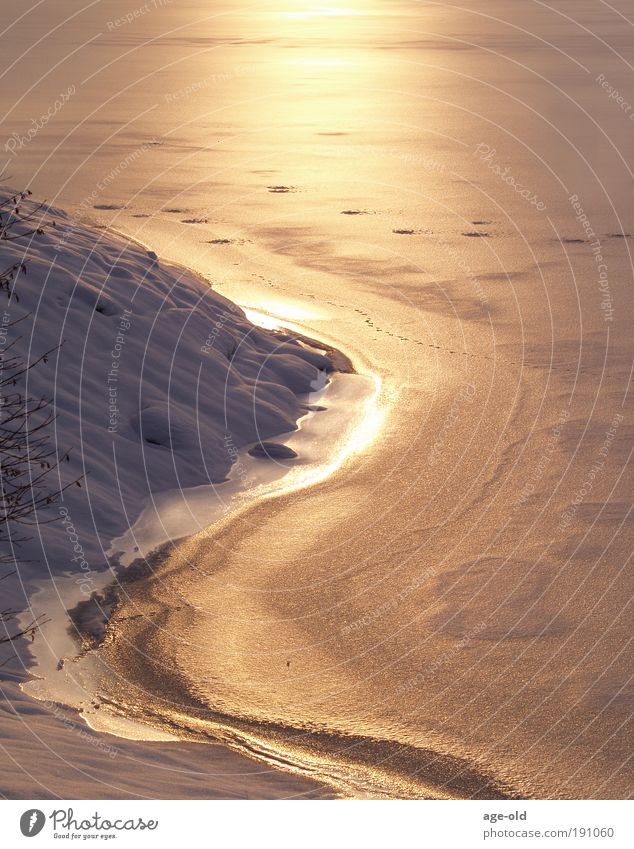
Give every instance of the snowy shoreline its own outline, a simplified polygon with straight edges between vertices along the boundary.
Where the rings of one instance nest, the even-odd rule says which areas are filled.
[[[29,360],[49,350],[49,362],[29,372],[25,389],[31,396],[51,398],[55,413],[54,440],[58,455],[71,454],[49,486],[53,491],[78,478],[81,485],[65,490],[58,503],[38,513],[37,535],[13,551],[18,559],[43,565],[52,575],[69,568],[77,571],[76,544],[82,549],[81,567],[87,572],[107,566],[107,545],[134,523],[140,502],[155,492],[224,482],[239,450],[293,429],[305,412],[302,396],[325,385],[334,367],[326,355],[288,334],[265,330],[249,322],[241,308],[215,292],[210,284],[183,268],[159,261],[152,251],[73,222],[60,210],[49,211],[57,226],[34,237],[2,245],[8,261],[27,261],[27,274],[19,277],[5,311],[10,320],[23,319],[16,329],[12,351]],[[72,541],[64,522],[73,528]]]
[[[33,714],[76,708],[90,726],[86,710],[90,696],[75,665],[83,636],[100,640],[121,581],[129,580],[124,564],[140,564],[166,542],[196,531],[228,512],[250,499],[273,493],[280,485],[303,485],[331,462],[335,443],[345,441],[354,426],[350,403],[362,412],[377,392],[370,377],[355,374],[346,355],[294,331],[264,329],[250,322],[239,307],[213,291],[209,283],[183,267],[161,262],[153,251],[121,235],[77,225],[60,210],[47,210],[57,226],[23,244],[9,244],[11,259],[27,260],[28,274],[17,282],[10,315],[27,314],[29,327],[15,343],[25,358],[56,347],[49,366],[29,374],[29,394],[50,397],[56,410],[55,445],[60,454],[71,446],[70,457],[57,481],[61,490],[65,481],[81,477],[81,486],[66,489],[57,503],[38,516],[37,534],[14,549],[20,579],[12,586],[5,580],[5,600],[21,612],[20,625],[45,611],[50,620],[43,624],[34,647],[17,647],[23,671],[10,673],[3,683],[4,696],[19,706],[26,698]],[[168,741],[170,737],[119,722],[116,729],[102,728],[128,740]],[[297,458],[277,460],[252,457],[253,448],[272,438]],[[285,785],[300,793],[307,791],[306,782],[286,777]],[[179,521],[170,527],[169,517],[178,501]],[[205,516],[191,506],[202,495]],[[223,508],[210,517],[210,502],[215,499]],[[145,527],[148,512],[153,517],[150,535]],[[66,746],[63,730],[55,745]],[[226,793],[221,781],[213,792]],[[291,442],[298,451],[282,445]]]
[[[378,389],[378,383],[368,376],[357,374],[335,374],[322,392],[305,400],[324,402],[319,405],[307,404],[297,430],[278,435],[275,444],[281,447],[292,447],[298,461],[281,462],[252,457],[248,448],[238,452],[232,472],[227,480],[219,484],[153,494],[147,501],[136,522],[121,536],[113,541],[109,551],[110,567],[95,576],[87,591],[72,575],[60,575],[38,582],[32,600],[31,609],[53,610],[57,601],[60,611],[40,627],[40,641],[30,648],[33,660],[30,672],[35,678],[22,686],[23,691],[40,700],[57,702],[77,709],[92,728],[111,731],[135,739],[155,739],[155,732],[148,732],[145,726],[109,719],[105,730],[101,721],[104,712],[96,713],[91,693],[94,689],[89,659],[85,667],[74,663],[100,644],[106,634],[108,622],[126,593],[126,585],[157,573],[163,562],[177,545],[200,532],[211,535],[216,525],[236,516],[259,500],[313,484],[330,474],[349,454],[359,426],[373,409]],[[26,623],[30,615],[26,610],[20,620]]]

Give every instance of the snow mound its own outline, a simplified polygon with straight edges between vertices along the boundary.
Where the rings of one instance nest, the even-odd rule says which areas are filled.
[[[292,459],[297,457],[298,455],[294,450],[284,444],[267,441],[258,443],[250,449],[248,453],[252,456],[267,459]]]
[[[236,455],[236,449],[294,429],[305,409],[299,396],[321,386],[332,364],[325,356],[288,337],[252,325],[239,307],[212,290],[210,284],[185,269],[162,262],[152,251],[74,222],[61,210],[49,210],[57,226],[38,235],[0,244],[3,264],[26,260],[27,272],[16,280],[15,296],[4,303],[5,322],[23,319],[8,337],[20,336],[12,349],[30,360],[51,349],[51,357],[28,374],[28,395],[53,399],[56,416],[53,434],[60,456],[70,449],[70,461],[62,463],[62,477],[51,476],[52,488],[82,476],[81,487],[71,486],[63,495],[66,523],[60,522],[59,503],[47,509],[34,538],[16,552],[25,559],[46,560],[53,571],[74,570],[75,538],[68,535],[69,520],[90,566],[104,566],[103,550],[132,524],[150,492],[224,481]]]

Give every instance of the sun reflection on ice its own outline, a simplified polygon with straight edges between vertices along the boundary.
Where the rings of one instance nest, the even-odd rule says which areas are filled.
[[[287,473],[284,491],[288,492],[320,482],[330,476],[350,457],[367,449],[380,433],[385,421],[388,406],[388,402],[380,376],[364,370],[360,373],[346,376],[348,380],[357,380],[366,387],[356,399],[349,398],[351,412],[345,435],[333,442],[328,458],[323,462],[305,469],[299,467]],[[249,321],[263,328],[276,331],[289,331],[304,334],[311,331],[304,326],[294,324],[292,320],[302,322],[311,320],[327,319],[327,315],[323,310],[288,301],[278,300],[261,305],[259,309],[242,306]]]
[[[289,329],[302,334],[306,331],[290,322],[303,322],[323,319],[327,317],[324,311],[317,308],[301,305],[295,302],[285,301],[281,299],[273,301],[269,300],[265,302],[248,305],[240,304],[248,320],[252,323],[269,330],[276,330]]]

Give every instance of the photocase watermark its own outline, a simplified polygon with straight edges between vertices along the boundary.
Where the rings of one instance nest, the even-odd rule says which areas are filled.
[[[24,837],[33,837],[39,834],[42,830],[46,822],[46,816],[40,809],[29,809],[23,813],[20,820],[20,830]]]
[[[200,349],[201,353],[207,354],[216,349],[216,344],[225,326],[230,322],[232,317],[229,313],[225,313],[222,317],[215,322],[204,343]],[[225,352],[229,360],[231,359],[230,352]]]
[[[565,425],[571,416],[569,410],[562,410],[559,415],[558,420],[551,430],[546,445],[541,454],[528,480],[523,487],[513,507],[515,511],[519,510],[534,494],[537,486],[542,477],[549,468],[552,461],[552,457],[555,452]]]
[[[586,475],[582,484],[576,492],[574,497],[568,508],[561,515],[557,528],[559,532],[567,530],[575,519],[579,506],[593,489],[597,478],[605,471],[605,462],[612,446],[619,427],[624,418],[623,414],[616,413],[609,428],[605,433],[604,439],[597,453],[600,459],[595,460]]]
[[[137,831],[155,831],[159,825],[159,820],[133,816],[125,816],[112,820],[104,817],[96,811],[83,819],[81,815],[75,816],[74,808],[55,809],[47,816],[41,809],[29,809],[22,814],[20,820],[20,829],[24,837],[34,837],[44,829],[49,819],[55,838],[66,839],[83,842],[88,839],[116,839],[116,832],[122,832],[126,834]]]
[[[437,567],[431,565],[419,575],[415,577],[402,589],[388,600],[374,608],[363,616],[351,622],[344,625],[340,630],[341,634],[345,636],[368,627],[395,609],[409,596],[414,592],[419,589],[429,580],[437,575],[438,571]]]
[[[217,85],[223,84],[235,79],[261,72],[261,68],[255,65],[240,65],[223,72],[215,73],[191,83],[171,92],[167,92],[164,96],[165,102],[172,103],[186,99],[201,91]]]
[[[44,700],[51,710],[52,714],[56,719],[60,720],[66,729],[72,731],[85,742],[107,755],[110,759],[114,760],[119,753],[119,749],[111,745],[91,732],[85,725],[77,723],[65,714],[58,703],[48,700]]]
[[[249,476],[249,472],[247,466],[239,457],[239,450],[236,446],[232,434],[226,432],[223,441],[224,448],[232,465],[232,472],[237,475],[243,485],[247,484]],[[226,509],[229,509],[227,505]]]
[[[634,113],[632,104],[625,99],[618,89],[609,83],[604,74],[599,74],[595,80],[603,90],[605,90],[609,98],[614,101],[628,118],[629,121],[634,121]]]
[[[471,383],[467,383],[460,391],[452,404],[451,408],[443,423],[439,433],[432,446],[428,459],[428,465],[435,465],[442,457],[445,451],[446,441],[451,430],[460,417],[461,413],[461,408],[466,404],[472,404],[476,391],[475,385]]]
[[[436,246],[445,253],[455,264],[458,269],[465,275],[484,311],[488,312],[489,302],[489,298],[485,291],[479,278],[473,271],[466,261],[463,255],[450,244],[440,243]]]
[[[613,321],[614,311],[608,276],[608,266],[603,254],[601,242],[594,229],[589,218],[580,202],[578,194],[574,194],[569,197],[569,201],[575,213],[576,220],[580,223],[587,239],[592,239],[590,246],[598,272],[597,281],[598,287],[601,294],[601,309],[604,314],[604,321],[609,322]]]
[[[11,317],[10,313],[4,310],[0,319],[0,384],[4,377],[4,371],[5,355],[8,339],[8,331],[11,321]],[[0,392],[0,408],[5,402],[4,393]]]
[[[497,153],[496,149],[483,142],[479,142],[476,146],[474,151],[480,158],[483,163],[504,182],[512,188],[521,197],[528,203],[540,212],[546,211],[546,204],[538,198],[537,194],[523,184],[517,181],[511,171],[510,166],[501,166],[496,159]]]
[[[112,32],[124,26],[131,24],[136,20],[158,9],[163,8],[172,4],[173,0],[152,0],[140,6],[113,20],[109,20],[106,24],[108,31]]]
[[[95,586],[94,581],[96,574],[91,568],[86,558],[84,549],[71,517],[67,508],[63,506],[59,508],[59,515],[72,547],[74,554],[70,559],[72,563],[78,565],[82,573],[76,580],[82,593],[89,597],[95,590]]]
[[[97,183],[91,193],[85,196],[70,214],[71,224],[80,224],[86,215],[94,206],[95,202],[111,184],[115,182],[133,164],[146,152],[152,149],[160,143],[153,137],[128,154]],[[72,226],[68,226],[64,235],[56,244],[57,250],[62,250],[67,241],[73,236]]]
[[[452,645],[450,649],[443,653],[436,656],[432,662],[420,673],[404,682],[396,691],[396,693],[410,692],[421,687],[453,657],[461,651],[487,627],[487,622],[481,621],[467,632],[459,641]]]
[[[25,133],[21,134],[15,132],[4,142],[4,150],[14,157],[18,155],[17,151],[30,144],[42,128],[47,125],[52,118],[63,109],[66,104],[76,92],[76,85],[71,85],[64,91],[60,93],[58,97],[45,113],[37,118],[31,118],[31,125]]]
[[[386,158],[419,166],[428,172],[442,173],[446,172],[446,165],[438,160],[420,154],[408,153],[398,148],[368,144],[345,144],[324,143],[312,145],[316,154],[330,153],[339,156],[350,156],[355,158],[378,157]]]
[[[119,328],[114,340],[113,347],[110,353],[111,357],[111,366],[107,376],[108,414],[108,432],[117,434],[120,412],[118,404],[120,371],[122,363],[122,357],[126,340],[126,335],[131,326],[132,310],[125,308],[119,318]]]

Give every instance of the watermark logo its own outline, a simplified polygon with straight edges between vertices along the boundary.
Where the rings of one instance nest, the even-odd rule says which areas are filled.
[[[21,833],[26,837],[33,837],[40,833],[45,825],[46,819],[45,815],[40,809],[29,809],[21,815],[20,824]]]
[[[509,166],[504,167],[497,162],[497,150],[485,143],[481,142],[475,146],[474,151],[488,168],[505,183],[515,190],[525,201],[541,212],[546,211],[546,204],[528,187],[518,181],[512,173]]]
[[[31,118],[31,125],[25,133],[21,134],[14,132],[6,141],[3,149],[14,157],[18,155],[16,151],[23,148],[31,143],[38,134],[55,115],[63,109],[66,104],[76,92],[76,86],[70,85],[65,92],[61,92],[56,100],[49,108],[46,113],[42,114],[39,118]]]

